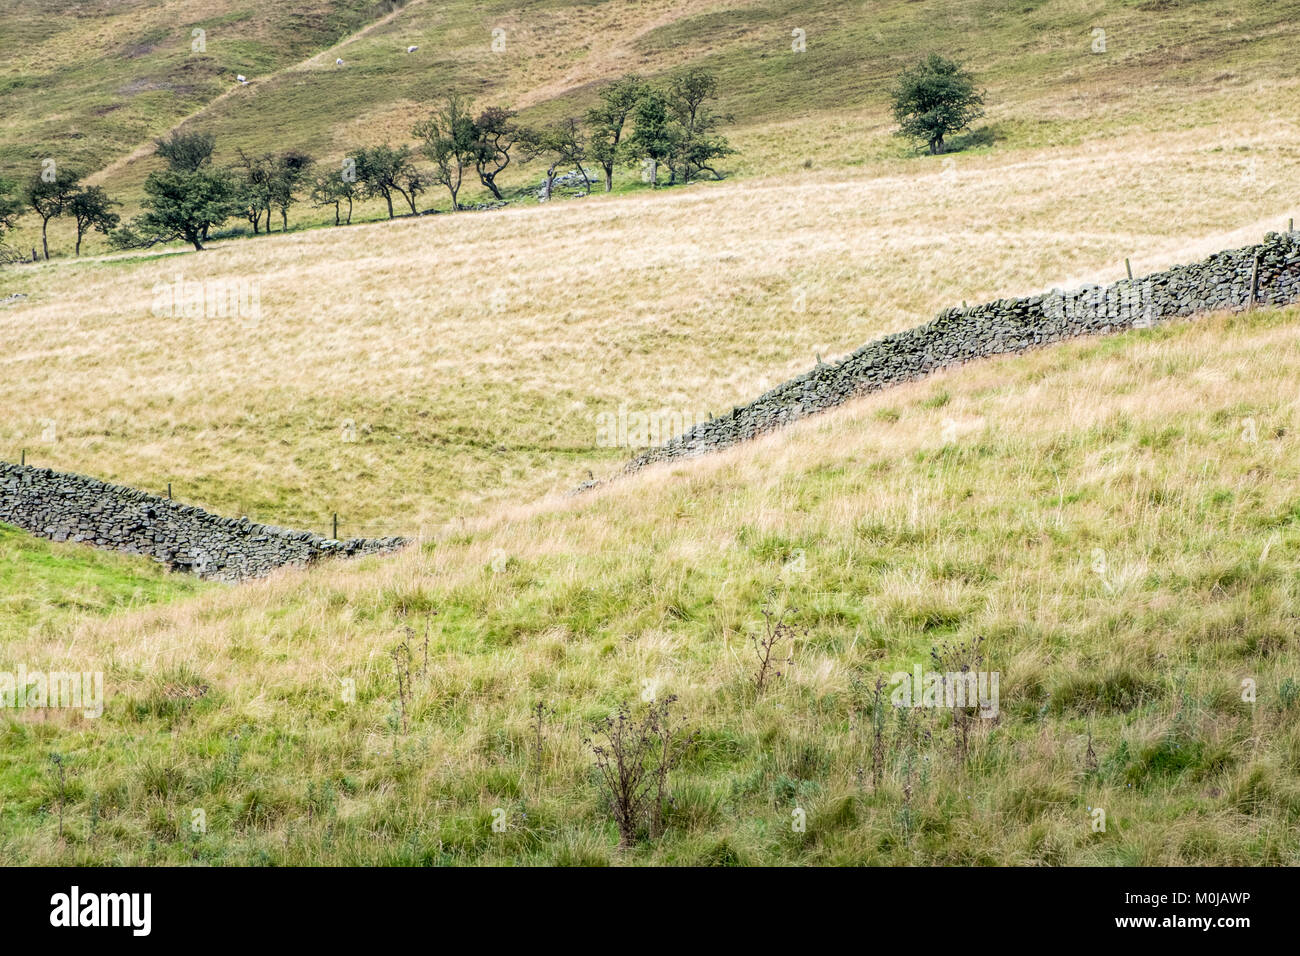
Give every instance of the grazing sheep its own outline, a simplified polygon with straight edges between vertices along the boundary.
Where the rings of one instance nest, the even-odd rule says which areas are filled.
[[[337,58],[336,61],[336,66],[343,66],[345,61],[341,58]]]
[[[240,74],[236,78],[240,84],[246,84],[249,82],[244,75]]]
[[[407,54],[417,51],[419,49],[418,45],[412,45],[407,47]]]

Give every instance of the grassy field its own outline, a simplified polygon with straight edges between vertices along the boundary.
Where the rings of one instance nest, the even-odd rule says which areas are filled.
[[[0,340],[14,344],[0,359],[0,456],[86,473],[175,496],[223,513],[324,531],[338,512],[343,534],[419,533],[495,505],[565,489],[617,466],[632,450],[597,447],[598,415],[669,409],[693,418],[724,412],[824,357],[846,353],[877,335],[926,321],[944,307],[1122,275],[1126,256],[1140,274],[1259,238],[1295,213],[1300,149],[1264,124],[1224,124],[1209,138],[1204,130],[1168,135],[1154,154],[1141,136],[1050,150],[998,151],[989,155],[780,176],[451,217],[433,217],[214,243],[205,253],[54,262],[0,273],[0,296],[21,290],[28,298],[0,306]],[[156,288],[180,277],[189,283],[225,281],[260,290],[261,320],[154,313]]]
[[[103,718],[7,716],[0,762],[3,858],[41,862],[376,863],[770,863],[1297,864],[1300,746],[1295,643],[1300,542],[1296,452],[1300,309],[1189,322],[992,361],[881,394],[712,459],[650,472],[574,500],[508,509],[383,561],[369,559],[77,624],[64,642],[33,637],[9,647],[35,666],[105,669],[109,703]],[[699,742],[674,776],[667,836],[621,851],[584,743],[593,722],[623,700],[670,694]],[[947,711],[884,709],[880,786],[872,782],[873,679],[925,663],[936,646],[968,647],[979,637],[984,667],[1001,673],[999,720],[978,721],[961,756]],[[793,660],[760,696],[752,685],[761,607],[773,590],[801,634],[780,652]],[[414,645],[412,690],[402,714],[391,651],[402,640]],[[546,706],[539,762],[530,708]],[[68,770],[61,790],[47,767],[54,751]],[[1093,832],[1093,807],[1106,810],[1106,832]],[[1258,686],[1256,703],[1242,701],[1244,679]]]
[[[191,595],[203,589],[195,579],[169,574],[148,559],[99,552],[76,545],[56,544],[35,538],[9,526],[0,524],[0,646],[29,637],[56,639],[65,634],[79,616],[94,616]]]
[[[575,498],[568,490],[616,470],[637,450],[598,442],[600,416],[663,411],[685,420],[723,413],[792,375],[952,305],[1118,278],[1128,257],[1138,275],[1256,241],[1300,213],[1300,85],[1289,65],[1299,25],[1282,5],[1260,2],[970,0],[958,6],[903,2],[425,3],[339,3],[286,5],[93,3],[63,17],[42,3],[0,13],[0,175],[57,145],[131,205],[152,161],[140,144],[187,116],[232,150],[305,147],[330,160],[355,143],[400,138],[433,92],[455,85],[543,120],[586,106],[598,81],[634,68],[654,77],[693,62],[722,75],[736,155],[725,181],[650,192],[629,172],[613,196],[213,241],[208,250],[99,255],[0,269],[0,458],[80,472],[276,525],[418,539],[402,553],[234,586],[199,586],[142,561],[41,542],[0,527],[0,669],[103,671],[108,705],[98,720],[58,710],[0,712],[0,859],[50,863],[1300,863],[1297,435],[1300,308],[1207,318],[990,361],[868,398],[721,456],[649,471]],[[584,739],[618,702],[668,696],[698,742],[674,777],[668,835],[622,851]],[[950,156],[918,157],[891,133],[884,92],[898,69],[934,47],[967,60],[989,87],[990,113]],[[974,654],[1001,674],[1001,713],[962,744],[948,712],[874,710],[873,681],[947,653]],[[765,600],[795,608],[783,675],[758,694],[752,645]],[[257,314],[161,308],[164,290],[177,283],[256,295]],[[191,26],[207,22],[207,71],[182,92]],[[402,641],[414,650],[410,693],[399,695],[393,652]],[[794,28],[807,30],[808,53],[789,53]],[[123,85],[152,76],[160,88],[127,94]],[[506,29],[506,54],[488,48],[494,26]],[[223,94],[236,70],[254,82]],[[512,189],[541,174],[516,169]]]

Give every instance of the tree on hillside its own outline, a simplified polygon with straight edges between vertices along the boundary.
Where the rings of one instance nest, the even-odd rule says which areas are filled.
[[[434,164],[433,181],[447,188],[451,196],[453,212],[458,209],[458,194],[462,184],[465,169],[474,166],[478,152],[478,134],[466,100],[458,94],[453,93],[446,96],[438,110],[413,128],[413,135],[422,141],[421,149]]]
[[[25,192],[25,203],[42,219],[42,243],[44,258],[49,260],[47,229],[50,219],[61,216],[67,209],[69,203],[79,184],[80,177],[71,171],[55,167],[51,170],[43,170],[31,178]]]
[[[76,227],[75,255],[79,256],[83,238],[92,229],[106,236],[119,225],[120,216],[111,209],[121,204],[111,200],[100,186],[90,186],[78,189],[72,195],[68,204],[68,212],[74,219]]]
[[[181,239],[193,245],[198,252],[203,249],[202,242],[209,228],[218,226],[231,216],[241,212],[241,184],[232,171],[210,166],[204,166],[190,173],[169,169],[152,172],[144,183],[144,212],[128,227],[113,233],[117,244],[136,246]]]
[[[962,69],[960,65],[937,54],[931,54],[927,59],[898,77],[893,92],[893,114],[900,127],[896,134],[914,139],[927,146],[931,154],[943,153],[945,136],[969,127],[972,122],[984,115],[983,93],[977,90],[973,75]]]
[[[364,188],[365,195],[370,198],[385,198],[390,219],[394,217],[393,194],[398,193],[407,201],[412,213],[416,213],[416,196],[426,188],[424,176],[416,167],[409,146],[394,147],[386,145],[357,149],[353,155],[357,180]]]
[[[0,177],[0,239],[3,239],[5,232],[14,228],[21,213],[24,205],[19,193],[17,183]]]
[[[659,165],[671,157],[676,146],[676,130],[667,96],[662,91],[651,89],[638,101],[634,111],[635,123],[634,132],[628,142],[627,160],[632,163],[643,161],[649,164],[650,181],[652,188],[657,187]]]
[[[517,140],[518,130],[513,122],[514,112],[501,107],[488,107],[482,111],[474,123],[477,139],[475,154],[476,171],[482,184],[499,200],[504,199],[494,180],[511,162],[510,151]]]
[[[166,161],[170,169],[180,172],[193,172],[211,161],[215,145],[215,138],[211,133],[193,132],[183,132],[178,130],[172,132],[168,138],[156,141],[156,153]]]
[[[599,90],[600,104],[588,112],[587,121],[591,128],[589,150],[592,159],[601,166],[605,175],[605,192],[611,192],[614,168],[623,160],[623,138],[628,123],[640,99],[646,95],[650,87],[638,76],[629,74]]]
[[[550,199],[557,170],[564,166],[572,166],[583,178],[586,188],[590,191],[590,183],[583,165],[587,157],[588,145],[580,121],[573,117],[560,122],[535,129],[530,128],[521,130],[518,136],[525,163],[538,158],[548,160],[543,196],[544,201]]]
[[[257,156],[250,156],[241,149],[237,151],[239,159],[237,169],[239,177],[238,194],[239,213],[249,222],[256,236],[259,232],[262,214],[266,213],[266,226],[269,234],[272,199],[272,183],[276,174],[273,157],[268,153]]]
[[[301,151],[290,150],[274,158],[269,193],[270,201],[279,209],[282,220],[282,231],[287,231],[287,215],[289,207],[297,201],[299,191],[315,161],[311,156]],[[269,217],[266,231],[270,232]]]
[[[335,226],[341,223],[341,204],[347,202],[346,222],[350,224],[354,199],[358,198],[360,191],[360,184],[351,180],[345,176],[342,170],[336,169],[328,173],[317,176],[311,191],[310,197],[314,206],[319,207],[333,205],[335,213]]]
[[[693,68],[673,78],[667,90],[667,101],[677,127],[669,160],[674,181],[689,182],[698,172],[708,171],[716,178],[721,178],[711,162],[734,152],[723,136],[713,133],[720,123],[731,118],[715,113],[705,105],[706,101],[716,99],[718,83],[715,75],[703,69]]]

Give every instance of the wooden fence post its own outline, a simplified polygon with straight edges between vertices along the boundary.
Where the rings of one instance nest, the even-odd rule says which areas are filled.
[[[1253,262],[1250,288],[1249,309],[1253,310],[1257,301],[1260,260],[1260,254],[1256,251]]]

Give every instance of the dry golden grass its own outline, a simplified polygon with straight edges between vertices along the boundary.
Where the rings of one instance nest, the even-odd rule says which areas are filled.
[[[874,163],[861,170],[819,171],[482,214],[461,214],[215,243],[203,254],[157,255],[26,267],[0,276],[0,292],[25,291],[31,298],[0,308],[0,337],[5,343],[0,445],[11,460],[25,447],[34,461],[155,490],[173,482],[179,497],[220,511],[322,529],[337,511],[349,533],[416,532],[502,502],[574,486],[591,471],[609,471],[627,451],[596,448],[596,415],[619,409],[720,413],[824,357],[845,353],[877,335],[925,321],[941,307],[1121,275],[1125,256],[1140,274],[1258,238],[1294,214],[1300,152],[1278,121],[1167,135],[1154,147],[1138,136],[1065,148]],[[263,312],[260,322],[152,315],[155,285],[186,279],[256,282]],[[342,441],[348,420],[358,428],[356,443]],[[41,443],[51,421],[58,441]]]

